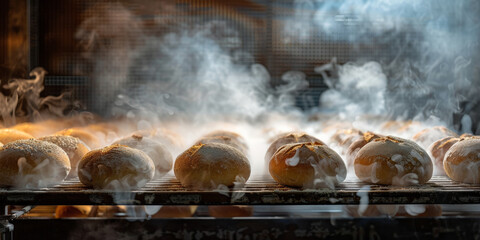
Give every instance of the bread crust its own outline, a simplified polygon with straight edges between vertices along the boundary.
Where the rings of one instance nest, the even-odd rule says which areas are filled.
[[[150,157],[142,151],[125,146],[119,145],[113,145],[104,148],[93,150],[86,154],[81,160],[78,167],[78,175],[81,182],[88,187],[103,189],[113,189],[117,190],[141,188],[154,177],[155,169],[154,164]]]
[[[208,143],[204,144],[198,144],[191,147],[177,157],[174,166],[175,175],[183,186],[196,189],[214,189],[222,186],[233,187],[235,183],[243,183],[247,181],[250,176],[250,164],[246,156],[237,149],[227,145],[219,143]]]

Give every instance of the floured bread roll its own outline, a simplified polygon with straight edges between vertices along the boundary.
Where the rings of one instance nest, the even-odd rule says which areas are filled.
[[[177,134],[172,131],[162,128],[155,128],[157,129],[149,130],[140,130],[133,133],[133,134],[151,138],[165,145],[168,149],[172,150],[180,150],[180,148],[184,146],[184,142],[181,136]]]
[[[140,135],[134,134],[129,137],[124,138],[117,141],[112,144],[117,144],[126,146],[140,150],[147,154],[153,161],[155,165],[155,178],[159,178],[163,176],[167,173],[172,169],[173,162],[173,158],[171,154],[164,145],[159,142],[148,137],[144,137]]]
[[[323,144],[325,145],[322,141],[306,133],[302,132],[292,132],[288,133],[285,133],[280,135],[272,142],[267,151],[265,155],[264,159],[268,167],[268,165],[272,157],[278,149],[284,145],[288,144],[299,143],[311,143],[315,142],[319,144]]]
[[[192,217],[198,207],[198,206],[191,205],[193,206],[172,206],[165,205],[161,206],[157,206],[161,208],[159,210],[154,213],[151,214],[147,212],[149,208],[154,207],[156,206],[145,206],[147,214],[152,216],[150,217],[155,218],[179,218]]]
[[[58,146],[64,150],[67,154],[70,160],[71,170],[68,177],[77,177],[77,167],[79,162],[84,155],[90,151],[89,147],[79,139],[71,136],[54,135],[52,136],[48,136],[40,138],[37,140],[46,141],[52,143]]]
[[[340,156],[334,151],[325,145],[318,143],[295,143],[285,145],[279,148],[275,153],[270,162],[269,167],[270,173],[274,180],[283,185],[295,187],[303,187],[307,188],[324,187],[334,188],[335,185],[344,181],[347,173],[346,167]]]
[[[253,215],[253,207],[251,206],[235,205],[231,205],[233,206],[208,206],[208,211],[210,215],[210,216],[218,218],[224,218],[243,217],[248,217]]]
[[[412,138],[412,140],[419,144],[422,148],[426,149],[434,142],[445,137],[451,136],[454,137],[458,137],[458,135],[454,132],[442,126],[435,126],[437,127],[428,128],[421,131],[415,134]]]
[[[362,137],[352,143],[347,150],[346,156],[347,164],[348,167],[353,167],[354,163],[355,157],[359,150],[368,143],[374,140],[375,139],[382,137],[381,135],[370,132],[365,132]]]
[[[55,211],[55,218],[83,218],[88,217],[90,212],[92,208],[92,206],[77,205],[75,206],[57,206],[56,210]]]
[[[61,148],[54,144],[38,140],[31,139],[27,140],[20,140],[11,142],[6,144],[0,148],[0,185],[17,187],[22,188],[30,188],[45,187],[61,183],[67,176],[71,168],[69,159],[66,153]]]
[[[13,141],[20,140],[32,139],[35,138],[31,135],[22,131],[14,129],[0,129],[0,142],[4,144],[6,144]]]
[[[248,146],[246,142],[243,137],[242,137],[238,134],[233,132],[223,131],[216,131],[206,135],[197,141],[195,144],[218,143],[226,144],[239,150],[244,154],[247,155],[248,153]]]
[[[451,147],[452,146],[460,140],[460,138],[453,137],[449,136],[451,137],[446,137],[436,141],[428,148],[431,157],[435,166],[435,174],[438,175],[445,175],[444,165],[443,163],[445,154]]]
[[[473,138],[464,138],[459,141],[452,146],[450,148],[445,155],[444,162],[444,169],[448,177],[455,181],[466,183],[476,184],[480,183],[480,138]]]
[[[349,128],[351,129],[340,129],[335,132],[330,138],[330,142],[339,146],[343,148],[348,148],[353,142],[362,137],[363,137],[363,132],[359,130],[354,128]]]
[[[154,163],[147,154],[139,150],[124,146],[118,145],[113,145],[107,147],[91,151],[82,158],[78,166],[78,175],[81,182],[88,187],[107,189],[129,189],[140,188],[146,185],[146,183],[153,179],[155,171]]]
[[[66,129],[55,133],[55,135],[59,135],[70,136],[78,138],[84,142],[88,146],[92,149],[96,149],[102,147],[102,144],[98,137],[87,131],[79,128],[69,128],[71,129]]]
[[[227,145],[218,143],[207,143],[194,145],[178,156],[175,162],[174,169],[175,175],[183,186],[199,189],[209,189],[221,187],[221,185],[231,187],[236,183],[245,183],[248,179],[250,175],[250,164],[246,156],[237,149]]]
[[[413,141],[391,136],[378,138],[362,147],[356,156],[354,163],[355,172],[358,178],[365,182],[377,184],[396,185],[403,186],[426,183],[431,177],[433,172],[433,165],[431,160],[427,153],[418,145]]]

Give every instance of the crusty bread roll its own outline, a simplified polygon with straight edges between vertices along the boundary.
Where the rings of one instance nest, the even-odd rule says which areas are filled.
[[[269,166],[270,173],[274,180],[281,184],[288,186],[309,188],[326,187],[332,188],[339,183],[345,180],[347,172],[345,164],[338,154],[323,143],[297,143],[284,145],[277,150],[271,160]]]
[[[208,211],[211,217],[222,218],[244,217],[248,217],[253,215],[253,207],[251,206],[236,205],[228,206],[217,206],[213,205],[215,206],[208,206]]]
[[[340,146],[346,146],[348,147],[351,143],[357,139],[362,137],[363,136],[363,132],[357,129],[353,128],[348,128],[350,129],[340,129],[335,132],[331,137],[330,140],[331,142],[339,145]]]
[[[288,132],[290,133],[285,133],[278,136],[271,144],[267,150],[267,151],[264,158],[266,164],[268,165],[272,157],[278,149],[284,145],[288,144],[299,143],[310,143],[315,142],[320,144],[324,144],[322,141],[306,133],[302,132]]]
[[[173,158],[171,154],[164,145],[159,142],[148,137],[144,137],[140,135],[135,134],[116,141],[112,144],[117,144],[126,146],[140,150],[147,154],[153,161],[155,165],[155,178],[159,178],[163,176],[167,173],[172,169],[173,162]]]
[[[445,127],[441,126],[435,126],[435,127],[423,129],[423,130],[415,134],[412,138],[412,140],[419,144],[422,148],[426,149],[434,142],[445,137],[451,136],[454,137],[459,137],[457,136],[459,135]]]
[[[362,147],[357,154],[354,163],[355,172],[358,178],[365,182],[378,184],[395,185],[403,186],[426,183],[431,178],[433,171],[433,165],[431,160],[427,153],[418,145],[413,141],[391,136],[378,138]]]
[[[455,181],[466,183],[471,183],[476,184],[480,183],[480,138],[462,138],[449,149],[445,155],[444,162],[444,169],[448,177]]]
[[[147,154],[139,150],[124,146],[118,145],[113,145],[101,149],[93,150],[86,154],[81,160],[78,166],[78,175],[81,182],[88,187],[104,189],[129,189],[140,188],[146,185],[153,178],[155,171],[154,163]]]
[[[347,150],[346,154],[347,167],[353,167],[355,157],[359,150],[368,143],[374,140],[375,139],[382,137],[382,135],[376,134],[368,131],[363,133],[363,137],[360,138],[352,143]]]
[[[64,150],[67,154],[70,160],[71,170],[68,177],[77,177],[77,167],[79,162],[84,155],[90,151],[89,147],[79,139],[71,136],[54,135],[52,136],[48,136],[39,138],[38,140],[45,141],[52,143],[58,146]]]
[[[460,140],[460,138],[449,136],[436,141],[429,146],[428,150],[429,152],[435,167],[435,171],[434,174],[439,175],[445,175],[444,165],[443,163],[445,154],[450,148],[452,146]]]
[[[184,146],[184,142],[181,136],[170,130],[162,128],[155,128],[157,129],[149,130],[140,130],[133,133],[133,134],[151,138],[165,145],[168,149],[179,150]]]
[[[57,135],[62,135],[75,137],[80,139],[92,149],[96,149],[102,147],[102,144],[98,137],[87,131],[79,128],[72,128],[68,129],[65,129],[54,134]]]
[[[92,208],[92,206],[84,205],[66,206],[60,205],[56,207],[55,214],[55,218],[84,218],[88,217],[90,212]]]
[[[51,133],[55,132],[55,129],[53,130],[47,126],[39,123],[33,123],[28,122],[24,123],[21,123],[16,125],[11,128],[14,129],[25,132],[35,137],[36,138],[51,134]]]
[[[217,143],[222,143],[233,147],[239,150],[244,154],[247,155],[248,153],[248,146],[244,138],[242,137],[238,134],[233,132],[225,131],[214,131],[204,136],[195,143],[196,146],[196,144]]]
[[[0,129],[0,142],[4,144],[6,144],[13,141],[20,140],[32,139],[35,138],[31,135],[22,131],[14,129]]]
[[[174,167],[174,173],[183,186],[199,189],[210,189],[220,187],[220,185],[231,187],[237,182],[243,183],[247,181],[250,175],[250,164],[246,156],[237,149],[227,145],[218,143],[208,143],[206,144],[198,144],[191,147],[177,157]]]
[[[27,140],[20,140],[11,142],[6,144],[0,148],[0,185],[7,186],[12,186],[22,188],[32,188],[49,186],[61,183],[67,176],[71,168],[69,159],[66,153],[61,148],[54,144],[48,142],[32,139]]]

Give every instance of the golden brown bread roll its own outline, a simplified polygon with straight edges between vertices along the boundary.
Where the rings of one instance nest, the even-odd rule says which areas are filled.
[[[449,149],[445,155],[444,162],[444,169],[448,177],[455,181],[466,183],[471,183],[476,184],[480,183],[480,138],[462,138]]]
[[[21,123],[14,126],[12,128],[29,134],[35,137],[36,138],[51,134],[51,133],[55,132],[55,129],[51,130],[49,127],[39,123],[31,123],[27,122],[25,123]]]
[[[242,137],[236,133],[227,131],[215,131],[206,135],[200,139],[194,144],[200,144],[200,143],[204,144],[209,143],[220,143],[228,145],[233,147],[239,150],[244,154],[247,155],[248,153],[248,146],[246,142],[243,137]]]
[[[246,182],[250,175],[250,164],[246,156],[237,149],[227,145],[218,143],[201,144],[194,145],[178,156],[175,162],[174,169],[175,175],[183,186],[199,189],[210,189],[219,187],[222,185],[229,187],[233,187],[235,182]]]
[[[266,164],[268,165],[272,157],[278,149],[284,145],[288,144],[299,143],[310,143],[314,142],[325,145],[322,141],[306,133],[302,132],[288,132],[290,133],[285,133],[278,136],[271,144],[267,150],[267,151],[264,158]]]
[[[383,137],[382,135],[376,134],[372,132],[366,131],[368,132],[363,133],[363,136],[357,140],[352,143],[347,150],[346,157],[347,163],[347,167],[353,167],[355,157],[359,150],[368,143],[378,138]]]
[[[349,128],[351,129],[340,129],[335,132],[330,138],[330,142],[339,146],[343,148],[348,148],[351,144],[352,143],[363,136],[363,132],[359,130],[354,128]]]
[[[14,129],[10,129],[6,128],[8,129],[0,129],[0,142],[4,144],[6,144],[13,141],[20,140],[32,139],[35,138],[31,135],[22,131]]]
[[[224,218],[243,217],[248,217],[253,215],[253,207],[251,206],[235,205],[231,205],[233,206],[208,206],[208,211],[210,215],[210,216],[218,218]]]
[[[174,132],[163,128],[155,128],[157,129],[149,130],[140,130],[133,133],[133,134],[142,136],[149,137],[163,144],[169,148],[176,150],[180,148],[184,145],[182,137]]]
[[[37,140],[46,141],[52,143],[58,146],[64,150],[67,154],[70,160],[71,170],[68,177],[77,177],[77,167],[79,162],[84,155],[90,151],[89,147],[79,139],[71,136],[54,135],[52,136],[48,136],[40,138]]]
[[[92,208],[92,206],[77,205],[73,206],[66,206],[58,205],[55,211],[55,218],[84,218],[88,217],[90,212]]]
[[[295,143],[285,145],[279,148],[275,153],[270,162],[269,167],[270,173],[274,180],[281,184],[288,186],[309,188],[324,187],[334,188],[335,185],[345,180],[347,172],[345,164],[339,155],[334,151],[322,143]]]
[[[445,175],[444,164],[443,166],[444,157],[446,153],[450,148],[452,146],[460,140],[460,138],[453,137],[449,136],[451,137],[446,137],[436,141],[430,145],[428,149],[433,162],[435,166],[435,174],[440,175]]]
[[[102,144],[98,137],[87,131],[79,128],[71,128],[69,129],[65,129],[56,133],[55,134],[55,135],[59,135],[70,136],[78,138],[84,142],[89,147],[92,149],[96,149],[102,147]]]
[[[170,152],[166,148],[163,144],[148,137],[144,137],[140,135],[133,134],[129,137],[124,138],[117,141],[112,144],[117,144],[126,146],[140,150],[147,154],[153,161],[155,165],[155,178],[159,178],[163,176],[167,173],[172,169],[173,162],[173,158]]]
[[[354,163],[355,172],[358,178],[365,182],[377,184],[396,185],[403,186],[426,183],[431,178],[433,171],[433,165],[431,160],[427,153],[418,145],[412,141],[392,136],[388,136],[376,139],[362,147],[356,156]]]
[[[412,140],[418,143],[422,148],[426,149],[434,142],[445,137],[451,136],[454,137],[458,137],[458,135],[454,132],[445,127],[441,126],[435,126],[435,127],[423,129],[423,130],[415,134],[412,138]]]
[[[155,170],[154,163],[147,154],[139,150],[124,146],[118,145],[113,145],[101,149],[93,150],[86,154],[81,160],[78,166],[78,175],[81,182],[88,187],[104,189],[128,189],[141,188],[154,177]]]
[[[32,188],[49,186],[61,183],[66,177],[71,169],[70,162],[66,153],[61,148],[54,144],[48,142],[32,139],[27,140],[20,140],[11,142],[6,144],[0,148],[0,185],[7,186],[12,186],[22,188]]]

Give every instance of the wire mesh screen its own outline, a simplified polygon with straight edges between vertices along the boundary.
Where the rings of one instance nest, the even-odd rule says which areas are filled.
[[[261,64],[266,68],[271,76],[270,83],[273,87],[284,84],[281,76],[289,71],[299,71],[304,73],[310,87],[296,92],[296,106],[303,108],[318,106],[318,98],[326,86],[321,75],[314,71],[315,67],[328,63],[334,59],[339,63],[374,60],[388,63],[400,54],[393,47],[417,35],[413,31],[386,41],[384,36],[376,35],[363,28],[361,19],[354,15],[342,14],[334,10],[321,16],[325,22],[336,24],[335,28],[327,31],[312,21],[301,21],[307,17],[316,17],[314,9],[297,4],[292,0],[271,1],[267,0],[241,0],[229,1],[207,0],[147,1],[114,1],[72,0],[66,1],[54,0],[46,2],[31,0],[30,5],[39,7],[30,9],[31,22],[38,22],[38,29],[30,29],[31,35],[38,34],[36,49],[29,49],[32,55],[30,67],[43,66],[49,73],[46,82],[51,88],[55,86],[69,86],[75,88],[79,98],[84,100],[90,108],[95,108],[96,103],[91,95],[109,95],[110,89],[126,89],[131,93],[142,95],[142,86],[153,79],[160,82],[165,75],[161,72],[163,61],[173,57],[160,53],[159,49],[172,47],[172,43],[165,45],[164,41],[182,41],[182,39],[169,39],[169,33],[201,34],[208,32],[208,40],[213,39],[233,60],[236,64],[249,65],[256,63]],[[402,51],[402,56],[409,56],[415,52]],[[95,86],[98,79],[109,83]],[[206,45],[203,51],[212,51]],[[183,71],[192,71],[186,67]],[[201,45],[201,40],[195,44]]]

